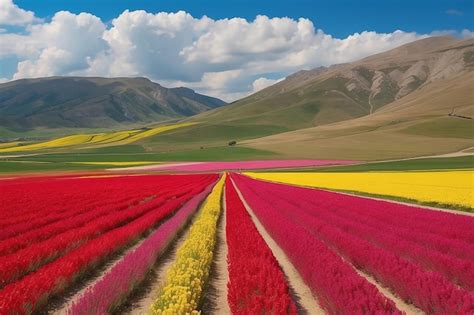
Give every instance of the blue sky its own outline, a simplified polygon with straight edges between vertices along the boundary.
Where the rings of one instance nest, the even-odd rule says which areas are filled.
[[[117,77],[122,76],[144,76],[167,87],[186,86],[201,92],[231,101],[245,96],[283,79],[296,71],[352,61],[430,36],[453,35],[463,39],[474,38],[473,1],[392,1],[312,1],[304,0],[282,1],[254,0],[200,1],[164,0],[159,1],[91,0],[72,1],[46,0],[0,0],[0,82],[24,78],[64,75]]]
[[[474,24],[473,7],[474,1],[444,0],[403,0],[399,1],[389,0],[352,1],[346,0],[319,1],[301,0],[284,1],[278,0],[223,0],[204,1],[162,0],[153,1],[137,0],[68,0],[20,0],[15,2],[21,7],[35,12],[40,17],[52,17],[56,11],[67,10],[75,13],[88,12],[100,17],[105,21],[109,21],[125,10],[145,10],[149,12],[174,12],[182,9],[196,17],[206,15],[214,19],[241,17],[251,20],[257,15],[266,15],[270,17],[281,17],[286,16],[294,18],[304,17],[312,20],[316,27],[337,37],[345,37],[356,32],[368,30],[380,32],[391,32],[398,29],[410,32],[428,33],[434,30],[453,30],[472,29]]]

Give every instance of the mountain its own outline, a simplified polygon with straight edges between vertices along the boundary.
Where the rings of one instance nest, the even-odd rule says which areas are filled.
[[[335,158],[340,157],[369,160],[397,158],[442,154],[474,148],[474,39],[462,41],[449,38],[428,38],[387,52],[364,59],[347,67],[341,72],[335,72],[330,76],[349,78],[345,83],[346,95],[350,95],[349,89],[358,90],[360,95],[365,95],[369,109],[367,114],[347,120],[341,119],[337,122],[311,127],[250,140],[242,143],[249,147],[270,150],[278,153],[303,157]]]
[[[141,139],[133,143],[133,150],[152,152],[177,152],[186,156],[209,156],[215,159],[237,159],[236,154],[245,154],[245,158],[307,158],[373,160],[392,159],[450,153],[458,151],[474,152],[474,39],[462,40],[451,37],[430,37],[350,63],[299,71],[276,84],[245,98],[221,107],[221,101],[197,94],[186,88],[166,89],[145,79],[55,78],[16,81],[0,85],[0,125],[27,124],[31,126],[50,126],[58,124],[65,126],[120,126],[124,123],[140,123],[172,118],[192,124]],[[49,80],[57,83],[53,94]],[[229,141],[237,141],[236,145],[229,147]],[[79,129],[67,130],[77,134]],[[35,129],[33,136],[41,130]]]
[[[351,63],[297,72],[276,84],[227,106],[200,114],[189,119],[199,124],[150,139],[143,145],[157,149],[164,149],[170,146],[181,149],[193,148],[197,145],[217,146],[226,144],[228,140],[236,140],[241,146],[272,151],[285,157],[379,159],[446,153],[473,146],[474,129],[473,120],[457,116],[474,117],[473,71],[474,67],[474,39],[462,40],[451,37],[430,37]],[[186,141],[194,136],[199,139],[199,144]]]
[[[276,84],[220,110],[209,112],[201,116],[213,120],[232,120],[236,122],[244,121],[262,124],[274,124],[292,129],[317,126],[364,116],[373,113],[384,106],[401,98],[437,80],[451,78],[472,70],[473,64],[473,40],[461,41],[451,37],[431,37],[402,46],[390,51],[375,55],[353,63],[324,67],[296,73]]]
[[[225,102],[216,98],[198,94],[188,88],[166,88],[145,78],[110,78],[88,77],[48,77],[50,78],[24,79],[0,84],[0,126],[18,130],[25,130],[39,128],[97,128],[118,127],[124,124],[143,124],[186,117],[225,105]]]

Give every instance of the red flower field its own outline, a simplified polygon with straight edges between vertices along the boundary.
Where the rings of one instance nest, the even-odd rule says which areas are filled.
[[[156,286],[156,290],[160,290],[158,279],[148,276],[154,272],[162,274],[161,259],[170,255],[166,248],[177,250],[177,254],[187,258],[189,270],[182,270],[191,279],[208,272],[197,261],[214,261],[204,291],[184,277],[179,287],[173,287],[173,309],[187,309],[190,303],[180,305],[179,288],[189,287],[194,300],[203,302],[212,298],[208,291],[218,277],[224,276],[215,292],[232,314],[295,314],[304,310],[313,311],[307,302],[309,297],[323,311],[330,314],[379,313],[399,314],[413,311],[431,314],[474,314],[474,235],[470,227],[474,226],[474,217],[415,206],[314,189],[267,182],[236,174],[226,176],[224,194],[217,188],[206,198],[219,177],[216,173],[194,175],[66,176],[7,179],[1,181],[0,244],[0,314],[26,314],[61,310],[70,314],[119,312],[130,304],[149,310],[157,292],[139,291],[142,285]],[[200,209],[206,207],[215,218],[215,211],[225,211],[225,222],[218,220],[217,229],[225,235],[213,248],[194,240],[184,248],[178,249],[179,239],[187,237],[186,230],[190,224],[194,230],[210,228]],[[215,229],[200,232],[220,239]],[[298,296],[304,293],[306,286],[311,295],[300,301]],[[216,255],[225,249],[226,256],[224,260],[217,260]],[[209,252],[194,252],[205,245]],[[220,276],[215,268],[227,271]],[[290,265],[296,272],[287,274]]]

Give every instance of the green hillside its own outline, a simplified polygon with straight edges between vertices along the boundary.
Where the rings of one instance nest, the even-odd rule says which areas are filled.
[[[8,143],[0,143],[0,155],[11,160],[21,159],[23,163],[39,161],[51,163],[67,163],[77,161],[92,162],[189,161],[281,158],[342,159],[374,161],[444,154],[463,150],[467,151],[474,146],[474,105],[473,101],[474,67],[470,56],[474,55],[474,39],[461,41],[451,37],[432,37],[408,44],[398,48],[351,63],[297,72],[284,80],[259,92],[225,106],[204,112],[185,119],[176,119],[172,122],[192,123],[154,134],[147,133],[150,127],[101,133],[79,132],[85,129],[62,128],[75,134],[75,145],[63,145],[63,139],[52,140],[53,146],[46,140],[32,139],[17,149],[10,149]],[[170,89],[189,100],[201,101],[206,98],[186,89]],[[128,142],[115,137],[129,132],[146,134]],[[111,138],[115,141],[82,141],[88,137]],[[38,129],[38,134],[46,135],[49,129]],[[236,145],[229,148],[229,141],[237,141]],[[41,160],[48,153],[48,160]],[[136,86],[139,92],[144,87]],[[159,124],[150,128],[160,128]],[[31,130],[27,135],[35,135]]]
[[[76,129],[75,134],[81,129],[102,128],[130,128],[151,123],[187,117],[227,104],[219,99],[199,94],[190,89],[184,88],[166,88],[145,78],[109,78],[87,77],[47,77],[49,78],[23,79],[0,84],[0,138],[13,135],[26,136],[31,135],[36,137],[48,130],[50,134],[60,134],[68,129]]]

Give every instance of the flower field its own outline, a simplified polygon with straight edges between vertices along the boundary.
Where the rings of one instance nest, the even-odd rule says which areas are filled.
[[[399,197],[422,202],[452,206],[458,206],[466,208],[474,208],[474,191],[472,186],[474,179],[474,171],[446,171],[442,172],[372,172],[350,173],[247,173],[247,175],[254,178],[297,185],[324,188],[358,192],[386,196]]]
[[[17,152],[32,151],[56,148],[84,146],[98,146],[119,145],[123,145],[132,143],[151,136],[175,129],[193,125],[193,123],[179,123],[181,124],[166,125],[144,130],[140,129],[102,133],[90,134],[82,134],[67,136],[42,142],[30,143],[21,146],[19,142],[4,143],[0,147],[0,153]]]
[[[16,204],[2,201],[2,205],[6,205],[2,212],[2,216],[22,224],[20,220],[13,220],[16,215],[17,219],[28,217],[31,222],[40,221],[51,213],[57,216],[51,219],[56,223],[43,225],[37,228],[47,232],[44,239],[30,238],[25,246],[0,257],[1,286],[0,293],[0,313],[27,313],[38,310],[46,304],[49,298],[63,291],[88,270],[96,267],[108,257],[136,240],[159,222],[172,214],[195,194],[200,192],[215,179],[215,175],[194,176],[147,176],[124,178],[90,179],[57,179],[47,185],[42,179],[17,183],[2,183],[2,191],[9,192],[1,196],[9,201],[15,194],[21,194],[25,191],[38,191],[28,198],[29,207],[25,207],[21,198]],[[104,213],[108,196],[122,200]],[[74,205],[70,211],[66,205],[76,200],[83,204],[76,212]],[[51,206],[36,211],[32,206],[41,201],[44,206],[49,202]],[[2,244],[14,243],[19,236],[2,239]],[[56,219],[65,211],[69,214],[62,219]],[[90,213],[98,214],[97,218],[90,218]],[[39,194],[41,190],[52,194]],[[87,222],[82,220],[85,214],[88,218]],[[94,185],[99,189],[89,191]],[[34,224],[29,233],[35,232]],[[130,198],[122,197],[130,192]],[[67,225],[66,230],[60,225]]]
[[[333,165],[348,165],[357,163],[357,161],[343,160],[255,160],[251,161],[241,161],[219,162],[205,162],[163,163],[159,165],[141,166],[127,168],[130,170],[166,171],[181,172],[213,172],[229,170],[233,170],[238,171],[243,170],[266,169],[283,168],[306,167]]]
[[[300,186],[309,186],[387,195],[411,199],[470,207],[472,195],[467,194],[469,172],[411,172],[407,173],[338,173],[285,173],[213,174],[82,176],[69,175],[0,180],[0,314],[36,314],[40,313],[77,314],[141,313],[160,314],[219,314],[207,300],[226,301],[231,314],[312,314],[324,312],[328,314],[474,314],[474,217],[470,213],[439,211],[423,207]],[[319,309],[307,308],[306,299],[311,299]],[[221,261],[216,258],[223,250],[227,259]]]
[[[228,177],[225,190],[227,217],[226,232],[228,245],[229,279],[228,288],[229,292],[228,297],[231,311],[235,314],[270,314],[275,313],[296,314],[296,307],[291,298],[285,277],[270,249],[260,235],[252,221],[229,178]]]
[[[474,226],[474,218],[427,210],[414,207],[321,191],[262,182],[239,175],[234,177],[258,217],[287,253],[308,283],[316,297],[320,296],[323,308],[330,313],[373,312],[384,311],[395,312],[395,306],[381,296],[373,286],[354,272],[354,267],[367,273],[393,292],[407,303],[412,303],[424,312],[431,314],[470,314],[474,312],[474,295],[471,278],[474,273],[473,257],[467,257],[461,253],[472,253],[474,249],[470,227]],[[447,252],[442,243],[451,243],[458,249],[457,254]],[[308,248],[319,248],[308,254]],[[468,232],[462,236],[460,231]],[[412,230],[412,235],[405,237]],[[282,226],[287,227],[286,233]]]
[[[101,280],[97,282],[91,287],[72,305],[68,311],[69,314],[103,314],[113,310],[114,306],[119,305],[121,300],[125,299],[133,288],[130,286],[137,286],[143,280],[157,258],[166,248],[195,210],[198,205],[206,196],[210,192],[210,185],[206,190],[196,195],[174,216],[163,224],[154,232],[137,248],[128,254],[104,276]]]

